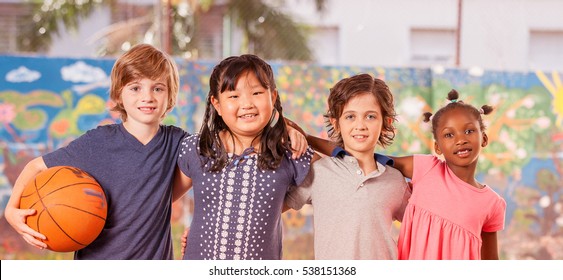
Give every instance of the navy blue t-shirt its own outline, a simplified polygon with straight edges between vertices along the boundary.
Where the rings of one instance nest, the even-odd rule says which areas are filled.
[[[171,215],[171,203],[173,175],[176,167],[179,145],[187,133],[178,127],[161,125],[159,131],[150,142],[144,145],[126,130],[122,124],[113,124],[98,127],[89,131],[66,146],[42,157],[48,167],[65,165],[80,168],[95,178],[104,189],[108,204],[108,214],[104,228],[96,240],[83,249],[75,252],[75,259],[173,259],[170,219]]]

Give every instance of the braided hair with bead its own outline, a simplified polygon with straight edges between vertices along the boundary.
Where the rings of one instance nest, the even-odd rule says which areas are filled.
[[[474,116],[478,120],[480,127],[481,131],[485,131],[486,126],[485,125],[482,118],[481,114],[487,115],[493,111],[493,107],[489,105],[483,105],[479,109],[469,104],[464,103],[462,100],[459,100],[459,94],[454,88],[448,93],[447,98],[450,102],[445,106],[439,109],[434,115],[430,112],[423,113],[423,122],[431,122],[432,126],[432,133],[435,139],[436,137],[436,129],[438,125],[439,120],[443,114],[449,111],[454,109],[459,108],[463,109]]]

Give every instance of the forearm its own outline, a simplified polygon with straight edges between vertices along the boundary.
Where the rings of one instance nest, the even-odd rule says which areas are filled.
[[[12,207],[15,208],[19,208],[21,196],[25,187],[30,181],[34,179],[36,175],[42,171],[48,169],[42,157],[37,157],[26,164],[26,165],[22,171],[19,175],[14,184],[10,198],[7,204],[6,208]]]
[[[404,177],[412,179],[413,175],[413,168],[414,170],[413,163],[413,156],[407,156],[399,157],[389,156],[393,159],[394,163],[394,167],[402,173]]]
[[[335,143],[329,140],[317,137],[316,136],[306,135],[307,142],[312,146],[314,150],[322,154],[327,156],[331,156],[333,150],[337,147]]]
[[[192,182],[191,178],[187,177],[177,166],[176,168],[174,178],[172,193],[172,202],[174,202],[184,196],[187,191],[192,187]]]
[[[499,259],[498,250],[497,237],[497,233],[495,232],[482,232],[481,235],[482,239],[481,258],[483,260],[497,260]]]

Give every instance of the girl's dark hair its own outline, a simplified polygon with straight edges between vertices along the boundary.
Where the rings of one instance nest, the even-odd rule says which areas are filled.
[[[454,88],[448,93],[447,98],[450,102],[445,106],[441,108],[435,113],[433,117],[431,112],[425,112],[423,115],[423,122],[429,122],[431,118],[432,129],[432,133],[435,139],[436,137],[436,130],[439,120],[443,114],[454,109],[461,108],[465,110],[469,113],[473,115],[478,121],[480,126],[481,131],[485,131],[486,127],[483,121],[481,114],[487,115],[493,111],[493,107],[489,105],[484,105],[479,109],[469,104],[464,103],[462,100],[459,100],[459,94]]]
[[[350,99],[359,95],[367,93],[372,94],[377,100],[381,108],[383,123],[382,130],[378,142],[383,148],[391,144],[395,136],[395,128],[393,124],[396,120],[396,114],[393,102],[393,96],[389,88],[385,82],[379,79],[375,78],[368,74],[359,74],[351,77],[340,80],[334,87],[330,89],[330,93],[328,99],[328,112],[324,115],[329,137],[333,139],[339,147],[343,147],[343,141],[341,133],[330,123],[330,118],[339,119],[343,112],[344,107]]]
[[[256,55],[246,54],[239,56],[232,56],[225,59],[215,66],[210,77],[210,90],[208,94],[205,114],[200,132],[200,154],[212,160],[212,164],[209,171],[214,172],[222,170],[228,164],[228,158],[226,149],[219,137],[219,133],[224,130],[228,131],[232,134],[229,128],[215,109],[211,102],[211,97],[218,99],[220,94],[226,91],[230,91],[235,90],[236,84],[240,77],[249,73],[253,73],[257,78],[263,87],[268,89],[273,93],[276,89],[273,71],[270,65]],[[275,110],[279,113],[279,119],[272,127],[270,123],[262,130],[260,144],[260,151],[258,151],[258,167],[263,170],[269,169],[274,170],[280,165],[286,151],[290,150],[288,140],[288,134],[284,119],[280,98],[278,93],[274,106]]]

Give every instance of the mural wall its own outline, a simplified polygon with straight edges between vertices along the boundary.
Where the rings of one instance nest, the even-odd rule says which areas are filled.
[[[490,144],[484,149],[479,165],[478,179],[487,183],[505,198],[507,205],[505,230],[499,233],[499,243],[502,259],[563,259],[563,86],[560,73],[532,72],[497,72],[444,69],[328,67],[305,64],[287,64],[273,63],[285,115],[300,124],[307,132],[327,137],[322,115],[326,109],[326,100],[330,87],[341,79],[360,72],[369,73],[386,81],[395,95],[399,118],[397,135],[393,144],[384,151],[379,152],[395,155],[432,152],[433,142],[429,125],[422,122],[421,116],[423,111],[433,111],[444,103],[446,94],[452,87],[457,89],[465,101],[476,105],[489,104],[495,107],[494,113],[485,117]],[[0,251],[0,259],[71,259],[73,254],[37,250],[26,244],[6,222],[3,213],[17,175],[30,159],[63,146],[90,129],[103,124],[118,122],[120,117],[108,111],[109,75],[114,59],[72,59],[33,57],[12,57],[0,56]],[[181,86],[177,106],[163,121],[167,124],[174,124],[191,132],[197,132],[203,115],[209,76],[214,64],[209,62],[192,62],[178,60],[181,78]],[[299,211],[288,211],[283,215],[284,229],[284,259],[313,259],[312,208],[307,207]],[[179,241],[181,233],[191,222],[192,201],[190,192],[183,200],[174,204],[173,225],[176,258],[180,258]],[[393,228],[398,232],[399,223]]]

